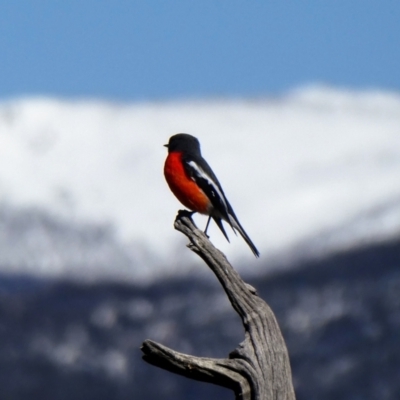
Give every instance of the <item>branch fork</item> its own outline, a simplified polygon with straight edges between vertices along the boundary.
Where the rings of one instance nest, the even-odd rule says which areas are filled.
[[[149,363],[177,374],[200,381],[212,383],[233,390],[237,400],[296,400],[293,388],[288,352],[276,319],[270,307],[259,297],[253,287],[245,283],[229,263],[224,254],[213,246],[204,233],[195,226],[189,211],[180,210],[176,218],[174,228],[188,237],[190,249],[201,257],[214,273],[225,291],[233,307],[242,320],[245,332],[245,340],[224,359],[197,357],[177,352],[152,340],[146,340],[142,345],[143,359]]]

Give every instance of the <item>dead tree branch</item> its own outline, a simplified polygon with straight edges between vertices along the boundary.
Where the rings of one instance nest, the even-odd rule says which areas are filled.
[[[153,341],[147,340],[142,344],[143,359],[149,363],[189,378],[211,383],[231,389],[235,392],[236,400],[295,400],[288,353],[276,319],[271,309],[257,294],[254,288],[244,282],[229,263],[223,253],[216,249],[200,229],[196,227],[187,211],[180,211],[175,222],[175,228],[187,236],[190,242],[188,247],[202,258],[214,273],[224,289],[233,307],[242,319],[245,331],[245,340],[225,359],[217,359],[198,357],[179,353]]]

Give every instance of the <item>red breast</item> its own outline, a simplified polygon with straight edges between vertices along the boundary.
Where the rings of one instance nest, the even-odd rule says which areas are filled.
[[[170,152],[167,157],[164,167],[164,174],[167,182],[171,190],[181,203],[186,207],[193,211],[208,215],[210,214],[212,206],[208,198],[202,190],[198,186],[186,173],[182,161],[182,152]]]

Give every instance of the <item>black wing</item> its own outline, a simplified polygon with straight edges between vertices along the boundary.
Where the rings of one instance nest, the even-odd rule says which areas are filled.
[[[205,160],[201,158],[187,157],[182,160],[187,174],[191,177],[203,191],[210,200],[214,208],[214,212],[215,216],[220,217],[228,222],[233,227],[230,221],[229,214],[231,210],[231,206],[226,198],[221,186],[217,178]]]
[[[197,184],[200,187],[210,200],[214,208],[213,214],[211,216],[215,221],[228,241],[229,239],[222,224],[221,218],[227,222],[228,222],[235,234],[237,230],[249,246],[256,257],[259,257],[259,252],[241,225],[225,195],[221,186],[217,178],[205,160],[200,157],[187,156],[182,160],[186,172]]]

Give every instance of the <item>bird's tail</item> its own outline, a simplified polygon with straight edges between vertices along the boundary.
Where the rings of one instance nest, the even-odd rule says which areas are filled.
[[[239,222],[235,215],[236,214],[228,214],[229,218],[229,222],[231,226],[235,233],[236,233],[237,230],[248,245],[256,257],[259,257],[260,254],[258,250]]]
[[[238,231],[250,248],[255,256],[259,257],[260,254],[258,250],[239,222],[232,210],[232,214],[230,213],[228,214],[229,220],[227,221],[230,225],[235,233],[236,235],[236,231]],[[224,228],[222,223],[222,219],[219,217],[214,217],[213,215],[213,218],[216,223],[228,241],[229,243],[229,239]]]

